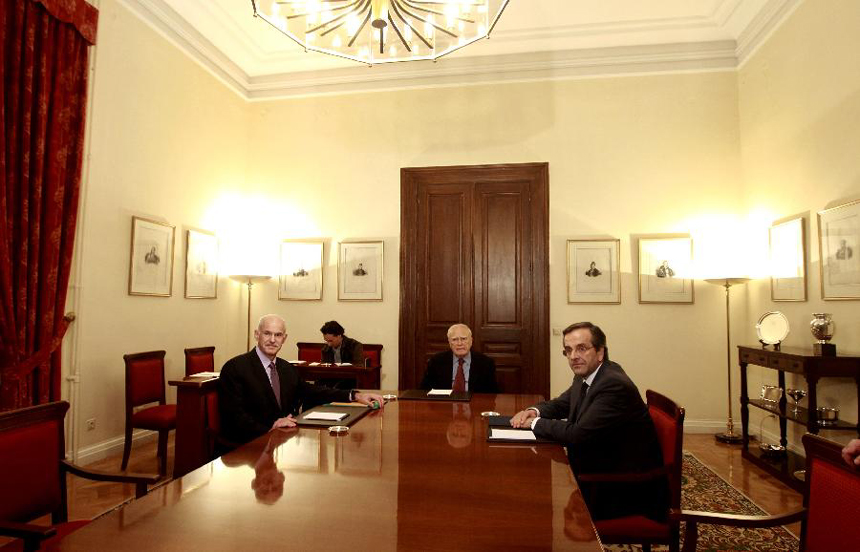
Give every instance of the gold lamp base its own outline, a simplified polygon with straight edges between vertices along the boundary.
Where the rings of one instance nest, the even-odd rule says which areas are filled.
[[[732,431],[726,431],[726,432],[715,434],[715,439],[720,442],[728,444],[741,444],[743,440],[742,435],[737,434]]]

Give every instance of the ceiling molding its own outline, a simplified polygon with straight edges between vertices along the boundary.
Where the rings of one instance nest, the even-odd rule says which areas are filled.
[[[252,78],[248,90],[248,98],[254,100],[395,90],[400,89],[429,88],[531,81],[675,72],[730,70],[736,69],[735,41],[718,41],[711,43],[681,44],[570,50],[563,52],[547,52],[478,57],[446,58],[436,62],[426,61],[286,74]]]
[[[802,0],[769,0],[766,4],[740,34],[737,41],[736,55],[739,67],[743,66],[746,62],[756,51],[802,2]]]
[[[130,11],[208,71],[228,87],[242,97],[248,100],[248,75],[236,64],[171,8],[160,0],[118,0]]]
[[[648,74],[654,73],[734,70],[756,50],[802,0],[769,0],[740,34],[739,39],[583,49],[488,56],[447,57],[435,62],[424,61],[287,73],[254,77],[250,76],[162,0],[118,0],[124,6],[244,99],[255,100],[424,88],[544,80]],[[494,33],[493,41],[542,41],[573,35],[612,34],[695,27],[713,28],[725,23],[737,9],[740,0],[723,0],[710,17],[694,17],[660,20],[622,22],[597,25],[575,25]]]

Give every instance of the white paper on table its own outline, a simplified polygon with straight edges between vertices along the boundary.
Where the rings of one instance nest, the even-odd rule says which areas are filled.
[[[434,396],[432,395],[441,396],[450,396],[454,390],[450,389],[432,389],[426,394],[429,396]]]
[[[348,416],[348,413],[334,412],[312,412],[302,417],[306,420],[315,420],[334,421],[338,421]]]
[[[216,378],[220,376],[220,372],[198,372],[193,374],[192,373],[191,377],[197,377]]]
[[[506,439],[511,440],[534,441],[537,439],[531,430],[512,429],[499,429],[493,428],[491,431],[490,439]]]
[[[306,362],[306,361],[296,359],[298,360],[289,360],[287,361],[291,364],[305,364]]]
[[[352,366],[352,363],[348,362],[343,362],[339,363],[335,363],[336,366]]]
[[[318,366],[321,364],[318,362],[312,362],[308,365],[311,366]]]

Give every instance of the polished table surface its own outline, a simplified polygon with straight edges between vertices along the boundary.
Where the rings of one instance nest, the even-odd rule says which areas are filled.
[[[602,550],[572,474],[562,447],[555,444],[527,445],[492,445],[486,442],[487,423],[479,414],[490,409],[508,415],[534,403],[539,397],[520,395],[474,395],[470,403],[395,401],[357,421],[344,436],[332,436],[324,429],[276,430],[161,487],[69,535],[59,543],[57,550],[230,550],[263,549],[334,550]]]

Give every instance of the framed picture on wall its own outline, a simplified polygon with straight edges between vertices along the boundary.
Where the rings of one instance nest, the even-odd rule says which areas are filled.
[[[321,300],[323,283],[323,257],[324,243],[320,241],[298,240],[284,240],[281,244],[280,253],[279,300]]]
[[[692,237],[674,237],[670,238],[640,238],[638,255],[639,285],[639,303],[694,303],[694,296],[693,278],[687,277],[691,274],[692,256]]]
[[[382,301],[383,269],[383,241],[353,241],[339,243],[338,268],[338,300],[345,301]]]
[[[769,251],[771,274],[771,297],[773,301],[807,301],[806,286],[805,223],[803,216],[772,225],[769,230]]]
[[[211,232],[190,229],[187,231],[186,252],[185,297],[193,299],[200,298],[217,298],[217,276],[218,244],[216,236]]]
[[[156,296],[169,297],[172,291],[174,244],[175,227],[167,224],[139,217],[133,215],[131,239],[128,294],[133,295]]]
[[[823,300],[853,300],[860,299],[860,199],[818,212],[818,230],[820,259],[821,295]]]
[[[620,304],[620,239],[591,240],[587,239],[567,239],[567,275],[568,303],[603,304]]]

